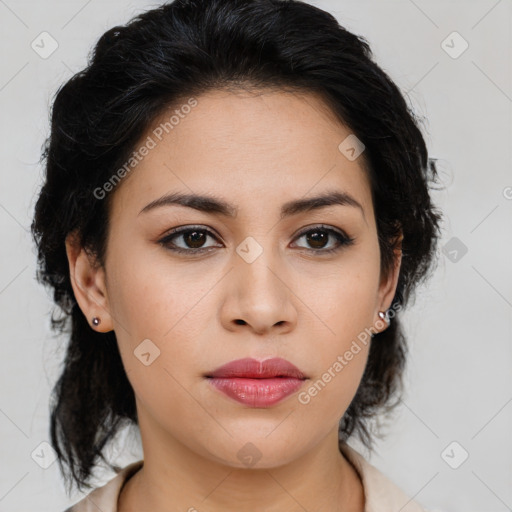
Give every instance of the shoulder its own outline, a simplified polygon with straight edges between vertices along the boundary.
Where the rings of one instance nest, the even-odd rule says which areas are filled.
[[[391,510],[399,510],[402,512],[425,512],[427,511],[405,493],[392,481],[388,478],[379,470],[365,459],[360,453],[346,443],[340,445],[340,450],[353,465],[360,476],[363,484],[365,499],[365,512],[388,512]]]
[[[124,468],[113,478],[104,485],[95,489],[71,507],[63,512],[98,512],[99,509],[103,512],[117,512],[117,503],[120,492],[125,482],[136,472],[143,466],[143,459],[130,464]]]

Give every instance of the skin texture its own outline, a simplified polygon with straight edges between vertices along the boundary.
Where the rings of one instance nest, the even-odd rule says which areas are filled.
[[[69,239],[66,244],[75,296],[86,318],[101,317],[100,332],[115,331],[124,365],[135,395],[145,461],[143,468],[126,483],[119,500],[119,511],[207,510],[213,512],[235,509],[244,511],[363,510],[364,494],[358,474],[338,450],[337,425],[357,391],[367,360],[369,343],[307,404],[301,404],[297,397],[328,370],[365,328],[385,329],[377,313],[390,307],[398,279],[400,252],[394,272],[386,277],[380,275],[380,254],[370,190],[361,157],[351,162],[337,147],[350,133],[315,95],[266,90],[255,93],[216,90],[196,97],[198,102],[115,189],[105,268],[95,266],[86,253]],[[309,377],[299,391],[270,408],[249,408],[214,390],[204,375],[227,362],[244,357],[285,357]],[[180,206],[166,206],[138,214],[147,204],[169,192],[215,195],[239,208],[235,219]],[[332,189],[350,193],[364,208],[334,205],[280,219],[279,212],[284,202],[316,195]],[[177,226],[196,226],[213,232],[202,240],[210,252],[197,256],[175,253],[158,242]],[[321,224],[341,231],[356,240],[331,254],[320,253],[339,244],[334,235],[315,245],[310,235],[300,235],[304,228],[315,230]],[[248,237],[253,237],[264,251],[250,264],[235,249]],[[143,364],[133,351],[147,338],[161,351],[150,365]],[[252,442],[261,458],[251,468],[238,457]],[[184,234],[173,238],[174,245],[190,251],[202,245]],[[167,111],[152,128],[172,115]]]

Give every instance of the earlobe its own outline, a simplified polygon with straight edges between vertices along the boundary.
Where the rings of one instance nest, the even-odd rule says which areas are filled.
[[[392,270],[386,278],[381,283],[379,291],[378,309],[377,314],[380,320],[377,320],[377,324],[382,326],[383,322],[386,328],[377,330],[380,332],[388,328],[390,324],[390,319],[388,314],[388,310],[395,295],[401,268],[402,254],[402,245],[403,235],[401,234],[397,242],[394,252],[395,256],[394,260],[395,264]]]
[[[109,307],[105,281],[105,273],[103,267],[97,265],[93,258],[77,241],[77,238],[73,232],[67,236],[65,242],[70,272],[71,283],[75,297],[79,306],[92,328],[97,331],[103,332],[107,332],[113,329]]]

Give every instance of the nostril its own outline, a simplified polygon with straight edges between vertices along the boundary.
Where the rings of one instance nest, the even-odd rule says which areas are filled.
[[[236,319],[238,320],[235,320],[235,323],[238,325],[244,325],[246,322],[240,319]]]

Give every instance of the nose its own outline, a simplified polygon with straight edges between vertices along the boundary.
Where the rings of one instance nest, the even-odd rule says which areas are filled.
[[[223,326],[230,331],[245,329],[260,335],[266,335],[275,333],[283,334],[293,329],[297,321],[297,310],[294,305],[293,280],[283,266],[278,265],[276,258],[272,258],[265,250],[255,261],[249,263],[236,256],[234,268],[228,273],[229,282],[225,300],[223,304],[221,313]]]

